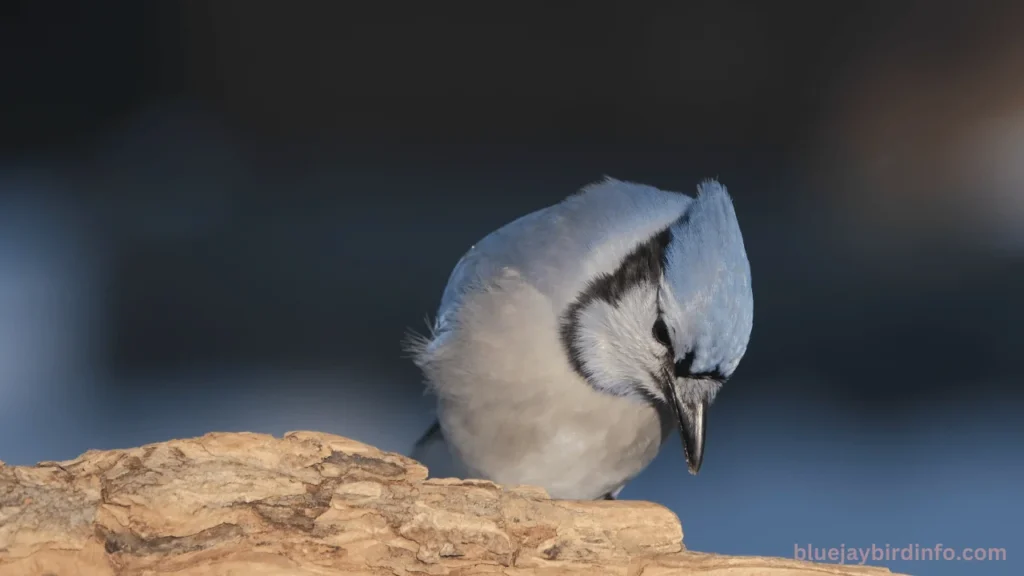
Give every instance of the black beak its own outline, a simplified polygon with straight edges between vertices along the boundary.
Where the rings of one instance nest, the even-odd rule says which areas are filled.
[[[675,414],[683,444],[684,452],[690,473],[696,475],[699,471],[703,462],[706,425],[706,415],[708,403],[705,399],[695,403],[682,402],[675,391],[674,387],[670,387],[672,409]]]

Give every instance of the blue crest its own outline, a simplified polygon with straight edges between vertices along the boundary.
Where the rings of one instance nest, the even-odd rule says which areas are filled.
[[[674,326],[677,360],[686,357],[692,360],[691,370],[695,373],[721,373],[727,376],[733,371],[745,352],[752,327],[753,307],[750,268],[732,201],[725,187],[713,179],[700,182],[697,196],[677,222],[670,227],[672,237],[664,252],[665,281],[675,298],[675,306],[666,307],[666,321]]]

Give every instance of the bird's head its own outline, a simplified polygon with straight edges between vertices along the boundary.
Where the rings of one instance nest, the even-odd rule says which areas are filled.
[[[705,181],[678,220],[634,249],[613,273],[595,278],[566,311],[561,334],[574,368],[596,390],[620,396],[639,396],[666,405],[678,423],[690,472],[697,474],[703,461],[706,413],[720,387],[732,375],[746,351],[752,327],[753,305],[749,264],[732,202],[725,188],[715,181]]]

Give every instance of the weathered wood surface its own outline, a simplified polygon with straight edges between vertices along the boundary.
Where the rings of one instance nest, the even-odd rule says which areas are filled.
[[[426,480],[427,470],[416,461],[341,437],[313,432],[296,432],[279,439],[268,435],[216,433],[124,450],[91,451],[72,461],[43,463],[30,467],[0,466],[0,576],[70,576],[173,575],[177,576],[490,575],[583,575],[660,576],[690,574],[715,575],[884,575],[885,569],[809,563],[777,558],[720,556],[683,550],[681,524],[672,512],[656,504],[641,501],[553,502],[542,490],[529,487],[501,487],[485,481]]]

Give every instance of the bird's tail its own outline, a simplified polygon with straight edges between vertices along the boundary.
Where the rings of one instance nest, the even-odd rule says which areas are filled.
[[[439,422],[435,421],[414,444],[410,457],[428,467],[430,478],[445,478],[449,477],[466,478],[466,472],[464,468],[450,450]]]
[[[416,454],[423,453],[428,450],[431,444],[439,441],[444,442],[443,432],[442,432],[439,421],[435,420],[432,424],[417,441],[414,446],[412,455],[411,457],[416,458]]]

